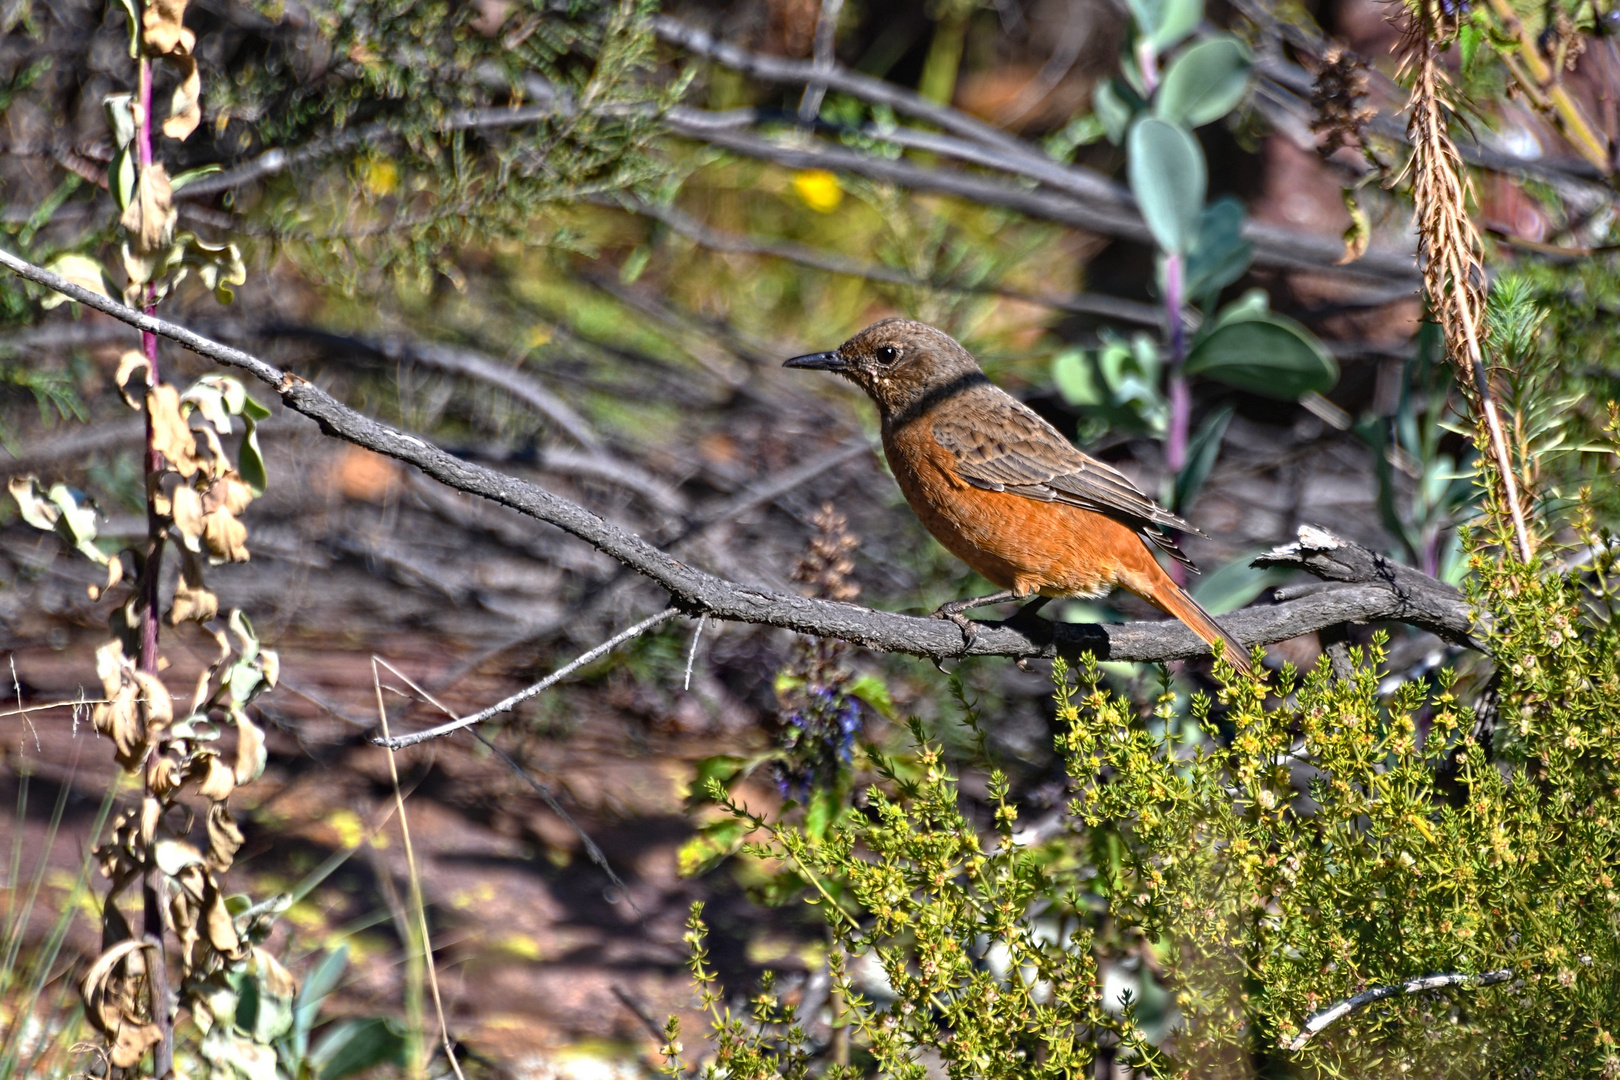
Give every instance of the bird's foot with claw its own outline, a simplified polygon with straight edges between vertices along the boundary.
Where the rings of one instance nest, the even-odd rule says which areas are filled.
[[[962,654],[966,654],[976,638],[979,627],[978,623],[968,617],[963,610],[947,604],[932,613],[931,617],[950,621],[954,623],[961,629],[963,636]]]

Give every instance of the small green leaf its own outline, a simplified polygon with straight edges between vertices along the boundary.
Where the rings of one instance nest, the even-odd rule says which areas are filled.
[[[1231,323],[1267,317],[1270,311],[1268,294],[1261,288],[1253,288],[1246,290],[1238,299],[1221,308],[1209,330],[1213,330]]]
[[[264,687],[265,680],[258,666],[250,662],[238,661],[229,668],[226,678],[226,685],[231,699],[238,704],[245,704],[251,701]]]
[[[257,422],[266,419],[271,415],[270,410],[258,402],[244,390],[242,405],[240,411],[243,416],[250,421]]]
[[[639,245],[626,258],[620,269],[619,277],[622,283],[627,285],[636,283],[646,268],[650,260],[650,249],[645,245]]]
[[[56,484],[50,489],[49,498],[61,511],[57,524],[58,528],[65,528],[67,536],[76,543],[85,540],[93,539],[96,535],[96,512],[94,504],[86,496],[61,484]]]
[[[1472,68],[1480,46],[1485,40],[1485,34],[1479,27],[1470,22],[1462,24],[1458,33],[1458,38],[1461,70],[1466,74]]]
[[[75,253],[66,253],[56,257],[46,264],[44,268],[74,284],[111,299],[112,290],[106,279],[104,268],[100,262],[86,255]],[[49,310],[73,300],[64,293],[52,291],[41,302],[41,307]]]
[[[345,943],[325,955],[304,980],[297,998],[298,1009],[316,1009],[322,1000],[331,993],[348,964],[349,946]],[[313,1021],[313,1012],[309,1017]]]
[[[114,137],[115,148],[122,149],[129,147],[136,137],[137,129],[134,114],[134,98],[129,92],[108,95],[102,102]],[[130,0],[124,0],[127,6]]]
[[[1338,365],[1301,326],[1277,316],[1267,316],[1231,322],[1218,328],[1193,348],[1183,369],[1190,375],[1200,375],[1255,394],[1279,400],[1296,401],[1308,392],[1326,393],[1338,381]]]
[[[1259,550],[1255,550],[1203,576],[1191,590],[1194,599],[1213,615],[1221,615],[1249,604],[1265,589],[1286,581],[1291,575],[1292,571],[1275,569],[1257,569],[1249,565],[1251,560],[1263,553]]]
[[[1193,300],[1209,297],[1239,279],[1252,263],[1254,251],[1252,243],[1243,239],[1242,232],[1245,216],[1242,204],[1231,196],[1222,196],[1204,208],[1200,216],[1197,235],[1188,254],[1186,274],[1186,295]]]
[[[1161,53],[1178,43],[1194,31],[1203,17],[1203,0],[1128,0],[1128,6],[1142,33],[1151,43],[1157,52]]]
[[[712,781],[726,786],[748,766],[750,760],[733,755],[716,755],[701,760],[697,763],[693,780],[688,789],[687,804],[689,809],[709,803],[708,793]]]
[[[263,495],[267,485],[267,471],[257,437],[257,425],[253,419],[246,419],[246,429],[238,452],[237,465],[238,473],[256,497]]]
[[[130,147],[124,147],[117,152],[108,167],[109,187],[121,211],[126,210],[134,197],[136,185],[136,165],[134,149]]]
[[[1134,90],[1116,78],[1109,78],[1099,84],[1093,96],[1093,111],[1111,145],[1120,145],[1124,140],[1132,121],[1139,112],[1146,108],[1146,104]]]
[[[1170,65],[1154,98],[1154,114],[1160,119],[1194,128],[1210,123],[1224,116],[1239,104],[1248,91],[1251,60],[1246,45],[1230,34],[1199,41],[1181,53]]]
[[[210,164],[197,168],[183,171],[171,177],[171,192],[177,192],[187,185],[205,176],[222,171],[221,165],[216,164]]]
[[[684,877],[693,877],[708,871],[738,850],[749,830],[749,825],[741,820],[729,817],[704,826],[690,839],[679,847],[677,855],[678,872]]]
[[[1097,387],[1091,364],[1083,350],[1071,349],[1058,354],[1053,360],[1052,375],[1056,387],[1066,402],[1072,405],[1098,405],[1105,399],[1102,391]]]
[[[1196,234],[1205,195],[1207,180],[1205,160],[1201,147],[1185,128],[1151,117],[1142,117],[1131,129],[1127,142],[1129,183],[1146,223],[1160,247],[1169,253],[1185,252]]]
[[[817,841],[825,840],[833,826],[846,813],[846,784],[832,783],[812,790],[807,801],[804,829],[807,836]]]
[[[378,1018],[360,1020],[345,1020],[334,1025],[310,1054],[309,1062],[318,1080],[338,1080],[388,1064],[404,1065],[408,1042],[389,1020]]]
[[[866,674],[856,678],[847,686],[847,694],[863,702],[887,719],[893,720],[898,716],[887,684],[876,675]]]
[[[228,621],[228,626],[239,638],[240,662],[251,662],[259,651],[259,640],[248,617],[239,609],[232,609]]]
[[[302,1060],[307,1056],[310,1032],[315,1027],[323,1001],[336,987],[348,963],[349,947],[346,943],[325,954],[305,978],[295,999],[291,1037],[296,1058]]]
[[[136,0],[119,0],[128,15],[129,23],[129,55],[132,60],[139,57],[139,44],[141,21],[137,8]]]

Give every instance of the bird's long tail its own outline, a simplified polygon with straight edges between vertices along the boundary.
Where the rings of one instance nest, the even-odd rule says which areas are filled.
[[[1246,675],[1253,674],[1248,649],[1227,632],[1203,607],[1161,570],[1149,588],[1131,589],[1150,603],[1183,622],[1201,638],[1213,646],[1217,641],[1224,642],[1224,655],[1227,661]]]

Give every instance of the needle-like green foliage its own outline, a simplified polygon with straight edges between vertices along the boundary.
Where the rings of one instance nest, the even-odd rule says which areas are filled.
[[[1154,1075],[1479,1076],[1515,1071],[1526,1062],[1541,1076],[1614,1076],[1620,1069],[1614,1038],[1620,991],[1620,626],[1614,621],[1616,554],[1607,536],[1593,534],[1575,569],[1514,563],[1470,536],[1471,590],[1499,675],[1479,701],[1464,702],[1453,674],[1381,686],[1382,640],[1353,654],[1355,673],[1339,678],[1326,658],[1301,676],[1288,666],[1264,682],[1231,682],[1218,700],[1165,693],[1145,708],[1107,687],[1094,662],[1055,666],[1057,743],[1071,781],[1071,831],[1057,839],[1028,843],[999,774],[991,777],[988,823],[971,817],[939,750],[918,736],[916,759],[904,770],[872,752],[882,783],[824,839],[761,819],[715,792],[745,824],[769,837],[752,852],[802,879],[845,955],[875,957],[886,977],[888,1002],[868,1000],[839,964],[834,968],[858,1043],[883,1075],[920,1077],[931,1060],[954,1077],[1080,1076],[1102,1054]],[[717,1068],[739,1075],[790,1075],[803,1064],[803,1040],[770,1042],[770,1026],[721,1027]],[[1329,1023],[1306,1023],[1331,1005],[1378,986],[1394,991]],[[1454,976],[1436,988],[1402,991],[1401,983],[1428,975]],[[1138,1017],[1149,996],[1169,994],[1160,1016]],[[1131,996],[1105,988],[1135,978]]]

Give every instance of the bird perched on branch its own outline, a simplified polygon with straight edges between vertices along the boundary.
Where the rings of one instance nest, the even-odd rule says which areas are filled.
[[[949,335],[919,322],[891,317],[871,325],[835,350],[791,358],[784,366],[837,372],[864,390],[879,407],[885,453],[905,497],[925,526],[948,549],[1003,591],[944,604],[934,615],[958,623],[970,643],[977,627],[964,613],[979,606],[1034,597],[1014,618],[1026,617],[1054,597],[1099,597],[1120,586],[1182,621],[1207,643],[1224,642],[1226,659],[1248,673],[1248,653],[1158,564],[1155,549],[1196,572],[1196,567],[1163,529],[1203,535],[1188,522],[1157,505],[1118,471],[1080,451],[1038,414],[989,381],[972,355]]]

